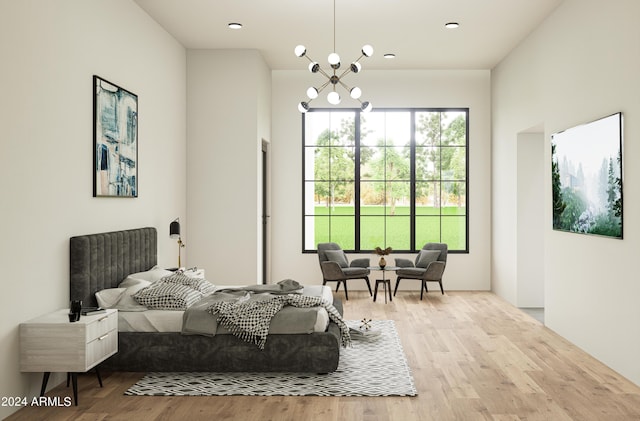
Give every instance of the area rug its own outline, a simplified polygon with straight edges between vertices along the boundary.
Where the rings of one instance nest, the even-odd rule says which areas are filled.
[[[124,395],[183,396],[223,396],[234,395],[257,396],[413,396],[417,394],[409,367],[393,321],[389,320],[371,321],[371,328],[381,333],[376,338],[367,340],[353,340],[352,347],[342,349],[337,371],[328,374],[288,373],[149,373],[126,391]],[[361,322],[348,321],[349,327],[358,328]]]

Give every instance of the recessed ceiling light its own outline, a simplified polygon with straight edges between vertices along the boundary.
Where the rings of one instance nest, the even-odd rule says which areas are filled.
[[[395,54],[393,53],[385,53],[383,56],[384,58],[391,59],[395,58]]]
[[[459,27],[460,26],[458,22],[449,22],[445,24],[445,28],[450,29],[454,29]]]
[[[242,28],[242,24],[241,23],[237,23],[231,22],[233,23],[229,23],[228,26],[231,29],[240,29]]]

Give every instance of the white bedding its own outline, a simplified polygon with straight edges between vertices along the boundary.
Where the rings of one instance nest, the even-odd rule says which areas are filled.
[[[184,311],[172,310],[147,310],[143,311],[118,311],[118,330],[121,332],[181,332],[183,316]],[[321,285],[312,285],[308,286],[304,286],[303,295],[317,296],[321,297],[332,303],[333,299],[332,291],[329,287]],[[326,330],[329,322],[329,317],[327,311],[322,307],[318,307],[316,322],[314,328],[314,332],[322,332]],[[218,286],[217,289],[229,288],[233,286]]]

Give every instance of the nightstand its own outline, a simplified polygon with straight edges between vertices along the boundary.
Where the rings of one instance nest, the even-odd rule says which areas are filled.
[[[96,366],[118,351],[117,310],[107,309],[105,313],[83,316],[76,322],[69,322],[68,308],[44,315],[21,324],[19,328],[20,334],[20,371],[25,372],[44,372],[40,396],[44,395],[50,372],[69,372],[73,383],[73,393],[75,402],[77,406],[77,373],[86,372],[95,367],[100,385],[103,386]]]

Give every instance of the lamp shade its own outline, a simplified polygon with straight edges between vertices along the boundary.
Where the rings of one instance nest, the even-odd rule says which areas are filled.
[[[180,224],[178,218],[170,223],[170,237],[173,238],[179,238],[180,236]]]

